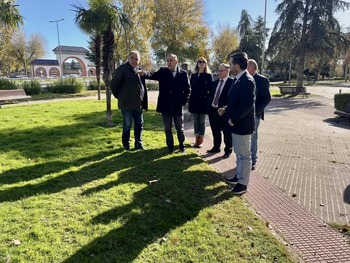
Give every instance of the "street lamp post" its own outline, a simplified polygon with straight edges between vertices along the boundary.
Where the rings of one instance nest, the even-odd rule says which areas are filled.
[[[263,38],[262,55],[261,72],[262,75],[264,70],[265,53],[265,48],[266,32],[266,16],[267,4],[267,0],[265,0],[265,4],[264,17],[264,25]]]
[[[59,22],[64,20],[63,18],[58,20],[48,21],[51,23],[56,23],[57,34],[58,40],[59,57],[59,64],[61,73],[60,71],[60,76],[62,79],[63,75],[63,68],[61,54],[61,47],[60,42],[59,29],[58,24]]]

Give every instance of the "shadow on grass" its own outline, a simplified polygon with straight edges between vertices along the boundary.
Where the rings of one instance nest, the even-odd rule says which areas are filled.
[[[105,112],[100,111],[87,114],[78,114],[69,117],[75,120],[74,124],[55,127],[48,127],[41,125],[29,129],[21,130],[17,130],[13,128],[4,129],[0,130],[0,152],[4,153],[12,151],[18,152],[23,156],[29,159],[43,158],[47,159],[56,158],[65,155],[66,151],[74,151],[75,148],[81,148],[83,143],[88,150],[90,142],[96,143],[96,140],[101,140],[101,148],[110,148],[117,142],[112,142],[107,140],[102,136],[97,139],[96,134],[98,133],[102,134],[111,128],[105,127]],[[154,109],[144,113],[145,122],[144,131],[160,131],[164,129],[158,113]],[[121,138],[122,122],[122,116],[119,110],[112,113],[114,121],[117,127],[112,127],[113,131]]]
[[[21,168],[8,170],[0,174],[0,185],[5,184],[14,184],[20,182],[24,182],[33,180],[44,177],[49,174],[54,174],[72,167],[80,166],[88,162],[94,162],[102,159],[113,154],[123,151],[121,148],[117,150],[113,150],[101,152],[95,155],[80,159],[70,162],[65,162],[57,161],[42,163],[34,165],[29,165]]]
[[[58,166],[54,169],[50,170],[49,166],[53,164],[49,162],[45,168],[49,172],[59,172],[65,170],[62,168],[77,168],[80,164],[82,167],[77,171],[68,171],[60,175],[53,175],[53,178],[34,184],[29,184],[22,186],[16,186],[0,191],[0,202],[15,201],[40,194],[53,194],[71,188],[81,186],[85,184],[105,177],[115,172],[125,169],[132,169],[142,163],[146,165],[152,162],[154,158],[153,152],[158,150],[149,150],[148,153],[142,151],[126,152],[111,158],[107,158],[108,152],[104,154],[98,154],[94,156]],[[6,174],[8,176],[14,175],[19,170],[13,170]],[[34,166],[33,168],[28,168],[32,175],[35,174],[35,168],[39,168]],[[91,164],[85,165],[87,162],[91,162]],[[112,155],[113,151],[108,154]],[[165,149],[161,152],[165,153]],[[17,177],[18,180],[22,177]],[[2,176],[1,178],[6,178]]]
[[[108,224],[114,221],[124,222],[121,227],[114,229],[103,236],[97,238],[82,248],[64,262],[68,263],[83,262],[131,262],[146,248],[151,244],[162,242],[162,237],[166,236],[168,232],[194,219],[202,209],[216,204],[232,197],[232,193],[227,190],[220,175],[216,172],[186,171],[191,167],[202,162],[201,158],[194,154],[185,155],[181,154],[173,154],[170,159],[155,159],[145,163],[146,159],[139,161],[142,156],[147,155],[147,151],[142,153],[136,153],[133,159],[137,159],[139,164],[120,174],[118,180],[85,191],[83,195],[93,195],[97,192],[124,184],[134,183],[139,184],[147,184],[143,189],[135,193],[131,203],[123,206],[117,206],[97,216],[90,221],[94,224]],[[160,157],[167,151],[162,149],[155,153]],[[155,178],[159,181],[148,185],[148,181]],[[165,171],[165,173],[157,173],[157,171]]]

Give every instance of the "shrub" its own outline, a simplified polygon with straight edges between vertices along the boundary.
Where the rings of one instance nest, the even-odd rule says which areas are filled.
[[[68,94],[80,93],[84,88],[84,84],[80,81],[75,78],[69,78],[65,79],[61,79],[48,86],[48,90],[53,93],[70,93]]]
[[[335,94],[334,99],[334,105],[336,110],[338,110],[343,111],[346,107],[348,103],[350,100],[350,93],[337,93],[339,94]]]
[[[147,90],[159,90],[159,86],[158,82],[151,82],[153,83],[147,82],[146,86],[147,84]]]
[[[98,90],[97,81],[98,80],[93,80],[89,82],[87,86],[87,89],[90,90]],[[105,84],[101,78],[100,82],[101,86],[101,90],[105,90]]]
[[[23,84],[21,86],[25,91],[27,95],[41,94],[41,86],[39,81],[33,80],[29,82],[27,81],[23,82]]]
[[[18,87],[15,83],[9,80],[5,79],[0,79],[0,90],[4,90],[17,89]]]

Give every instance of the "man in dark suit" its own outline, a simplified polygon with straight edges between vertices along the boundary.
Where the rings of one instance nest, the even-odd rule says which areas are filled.
[[[228,93],[232,85],[232,79],[229,75],[229,64],[221,64],[219,68],[218,73],[219,79],[213,82],[208,98],[208,103],[207,108],[211,130],[213,135],[213,147],[206,152],[211,153],[216,153],[220,152],[220,148],[222,139],[222,134],[223,132],[224,141],[225,145],[223,158],[228,158],[232,152],[232,136],[225,117],[218,114],[218,108],[220,108],[227,105]]]
[[[167,67],[161,67],[158,71],[154,72],[139,71],[137,73],[146,78],[159,81],[159,93],[156,111],[161,113],[165,131],[167,147],[171,153],[174,151],[174,142],[172,130],[173,121],[177,132],[177,136],[179,143],[179,148],[181,152],[185,152],[185,139],[184,130],[183,107],[188,101],[190,93],[190,86],[187,72],[179,67],[177,56],[173,54],[167,54]]]
[[[254,78],[256,86],[255,114],[255,131],[251,137],[251,146],[252,156],[251,154],[252,162],[252,170],[255,170],[256,165],[257,161],[258,141],[258,129],[261,119],[264,120],[264,110],[271,100],[271,96],[269,88],[269,79],[264,76],[257,73],[258,67],[257,63],[254,59],[249,59],[248,62],[247,70],[250,74]]]
[[[239,195],[247,192],[247,187],[249,183],[252,162],[251,161],[251,135],[255,129],[255,83],[253,78],[247,71],[248,58],[247,54],[243,52],[235,53],[230,57],[230,68],[233,74],[235,75],[234,84],[229,92],[228,99],[228,104],[226,108],[219,108],[219,114],[226,112],[229,126],[232,134],[233,148],[237,158],[237,174],[232,178],[228,178],[226,182],[235,186],[231,190],[234,194]]]

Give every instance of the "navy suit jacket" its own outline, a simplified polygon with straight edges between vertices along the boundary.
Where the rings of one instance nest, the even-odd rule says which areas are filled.
[[[219,109],[221,107],[227,106],[228,102],[228,94],[231,87],[233,83],[233,79],[230,77],[228,77],[223,88],[219,98],[218,105]],[[213,80],[212,85],[211,90],[210,90],[207,103],[207,112],[209,112],[210,108],[212,105],[216,91],[218,87],[219,81],[219,79],[214,81]]]
[[[234,126],[229,126],[232,133],[243,135],[247,135],[252,134],[255,130],[255,83],[253,77],[249,73],[245,72],[236,82],[229,91],[227,109],[226,107],[227,118],[231,120]]]
[[[269,79],[264,76],[257,73],[253,76],[256,86],[256,94],[255,107],[256,117],[258,117],[262,119],[264,119],[264,110],[271,100],[271,96],[269,88]]]

